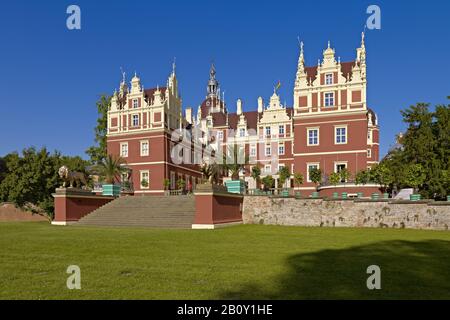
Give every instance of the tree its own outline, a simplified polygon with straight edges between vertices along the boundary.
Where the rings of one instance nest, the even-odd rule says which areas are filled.
[[[239,144],[234,143],[227,146],[227,150],[224,156],[222,167],[224,171],[230,171],[232,180],[239,180],[239,176],[240,172],[244,169],[246,164],[248,164],[249,159],[248,155],[245,155],[245,151],[244,146]]]
[[[6,169],[7,171],[5,159],[0,157],[0,184],[1,182],[4,178],[6,175]]]
[[[344,168],[339,171],[339,174],[341,181],[345,183],[346,182],[350,179],[351,175],[350,171],[346,168]]]
[[[426,172],[422,165],[418,164],[409,164],[405,171],[405,183],[411,187],[413,187],[415,192],[418,190],[419,186],[423,185],[426,179]]]
[[[106,141],[107,127],[107,113],[110,107],[111,103],[111,96],[102,95],[96,103],[98,114],[97,124],[95,128],[95,141],[97,145],[92,146],[85,151],[90,157],[92,164],[99,164],[106,159],[107,153],[107,145]]]
[[[355,179],[355,183],[358,185],[364,185],[368,183],[370,178],[367,170],[360,170],[356,175]]]
[[[298,186],[299,188],[301,184],[302,185],[304,181],[304,177],[303,177],[302,173],[296,172],[298,173],[294,173],[294,184]]]
[[[181,177],[177,182],[178,188],[184,190],[184,189],[186,185],[185,179],[184,181]]]
[[[45,147],[38,151],[33,147],[22,150],[22,155],[15,153],[8,154],[4,159],[4,163],[6,167],[6,172],[3,179],[0,184],[0,201],[9,201],[15,203],[18,207],[23,207],[42,214],[44,213],[52,217],[54,209],[54,202],[52,194],[59,185],[59,181],[58,170],[61,165],[60,154],[56,152],[51,155]]]
[[[270,175],[268,175],[263,178],[262,177],[262,182],[264,185],[264,190],[268,190],[274,187],[274,178]]]
[[[330,174],[330,180],[331,184],[335,186],[335,188],[340,181],[341,181],[341,177],[340,173],[334,172]]]
[[[257,185],[257,187],[260,181],[261,169],[257,164],[256,166],[252,167],[251,174],[251,176],[255,181]]]
[[[106,184],[113,184],[121,179],[121,174],[127,172],[128,169],[124,166],[126,164],[125,160],[121,157],[115,157],[111,155],[107,155],[107,157],[100,163],[93,168],[94,172],[99,174]]]
[[[376,165],[371,168],[370,173],[371,180],[380,185],[384,193],[386,191],[390,184],[394,181],[391,169],[385,164],[383,163],[379,163],[381,164]]]
[[[309,177],[311,181],[315,184],[316,184],[316,191],[318,191],[318,189],[319,185],[322,180],[322,173],[321,169],[317,168],[311,168],[309,173]]]
[[[289,168],[286,166],[284,166],[280,168],[278,173],[279,177],[279,183],[282,188],[289,177],[290,179],[291,174]]]

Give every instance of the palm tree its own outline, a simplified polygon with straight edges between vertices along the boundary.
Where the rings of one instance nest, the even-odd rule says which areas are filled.
[[[120,179],[121,174],[127,172],[128,169],[124,166],[127,162],[121,157],[113,157],[112,155],[108,155],[101,163],[94,167],[94,169],[104,180],[108,184],[114,184],[115,181]]]
[[[248,164],[249,159],[248,155],[245,155],[245,152],[241,146],[235,143],[227,146],[227,153],[224,157],[223,166],[224,171],[229,171],[231,174],[231,180],[239,180],[239,173],[244,169],[246,164]]]

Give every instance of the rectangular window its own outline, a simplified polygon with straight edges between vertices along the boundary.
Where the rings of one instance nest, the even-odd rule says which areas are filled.
[[[270,137],[271,135],[271,127],[269,126],[268,125],[265,129],[265,133],[266,137]]]
[[[140,184],[142,189],[148,189],[149,187],[149,171],[141,171],[140,174]]]
[[[240,137],[245,137],[245,128],[240,128],[240,135],[239,133]]]
[[[218,131],[218,140],[223,141],[223,131]]]
[[[307,145],[311,146],[320,144],[319,143],[319,130],[317,129],[308,129],[308,141]]]
[[[265,155],[267,156],[271,156],[271,147],[270,145],[266,145],[265,150]]]
[[[133,99],[133,108],[138,108],[138,100],[137,99]]]
[[[284,155],[285,153],[285,148],[284,144],[279,144],[278,149],[278,154],[280,155]]]
[[[372,131],[370,130],[368,130],[368,133],[367,138],[369,142],[372,142]]]
[[[368,149],[367,152],[367,158],[371,158],[371,149]]]
[[[346,144],[347,142],[347,134],[346,127],[336,127],[335,130],[335,144]]]
[[[335,171],[336,173],[340,173],[342,170],[347,168],[347,164],[345,163],[335,163]],[[342,183],[346,182],[343,178],[341,181]]]
[[[312,182],[309,175],[310,171],[314,168],[315,169],[319,169],[319,164],[315,163],[311,164],[310,162],[308,165],[307,163],[307,182]]]
[[[256,149],[257,151],[256,145],[251,145],[250,148],[250,156],[255,157],[256,155]]]
[[[139,126],[139,115],[133,115],[132,118],[132,124],[134,127]]]
[[[147,141],[141,141],[141,156],[148,156],[149,154],[149,142]]]
[[[325,93],[325,106],[327,107],[334,106],[334,93],[330,92],[332,93]]]
[[[266,174],[270,174],[271,172],[271,165],[265,165],[264,170]]]
[[[128,143],[121,143],[120,146],[120,153],[121,157],[128,157]]]
[[[333,84],[333,74],[331,73],[327,74],[326,73],[325,80],[326,80],[325,83],[327,85],[329,85]]]
[[[284,125],[280,125],[279,128],[279,135],[284,135],[285,131]]]

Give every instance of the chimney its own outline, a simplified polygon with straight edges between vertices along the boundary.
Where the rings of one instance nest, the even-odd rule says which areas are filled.
[[[264,98],[260,97],[258,99],[258,113],[262,113],[263,111],[263,99]]]

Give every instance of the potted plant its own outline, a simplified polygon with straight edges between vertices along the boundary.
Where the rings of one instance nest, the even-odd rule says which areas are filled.
[[[167,195],[171,192],[169,190],[170,184],[170,180],[168,179],[164,179],[163,182],[164,189],[165,191],[164,190],[165,195]]]
[[[358,185],[364,185],[368,183],[369,181],[369,172],[365,170],[360,170],[356,175],[355,180],[355,184]],[[357,192],[358,198],[362,198],[363,197],[363,193],[361,192]]]
[[[260,187],[260,182],[261,168],[257,165],[253,167],[251,171],[251,177],[255,180],[256,186],[255,191],[259,189]]]
[[[148,183],[147,179],[142,179],[141,184],[142,187],[144,188],[148,188],[149,186],[149,181]]]
[[[282,196],[285,197],[289,196],[289,189],[284,187],[284,185],[291,175],[288,167],[284,166],[280,168],[278,173],[279,177],[279,183],[282,189]]]
[[[109,154],[104,160],[93,168],[102,178],[104,182],[102,186],[103,191],[102,192],[103,195],[112,196],[118,196],[120,193],[121,187],[119,184],[115,184],[115,182],[120,180],[120,175],[128,170],[125,166],[126,162],[122,157],[115,157]]]
[[[303,184],[304,178],[302,174],[302,173],[297,172],[299,173],[294,173],[294,184],[298,186],[299,189],[302,184]],[[295,192],[295,198],[300,198],[301,195],[299,191]]]
[[[184,181],[181,177],[177,182],[178,188],[183,192],[184,192],[186,184],[185,179]]]
[[[313,198],[317,198],[319,197],[319,193],[318,191],[320,182],[322,181],[322,172],[320,169],[316,168],[312,168],[309,173],[309,177],[312,182],[316,185],[316,190],[312,195]]]
[[[380,185],[383,193],[383,198],[388,198],[389,194],[387,193],[387,189],[391,183],[393,183],[394,179],[393,175],[391,171],[387,165],[383,163],[379,163],[381,164],[376,165],[370,170],[370,174],[372,179],[373,180]]]
[[[241,170],[245,169],[245,166],[248,162],[248,156],[246,156],[243,146],[235,143],[227,146],[226,156],[225,154],[224,159],[222,167],[224,171],[228,171],[231,175],[231,180],[227,180],[225,183],[228,192],[233,193],[238,193],[242,194],[245,193],[245,180],[240,179],[239,175]]]
[[[405,173],[405,183],[410,186],[413,187],[413,194],[410,195],[410,200],[415,201],[419,200],[421,199],[421,195],[415,192],[417,192],[419,187],[425,182],[426,178],[426,173],[423,167],[419,164],[411,164],[406,168]]]
[[[274,184],[274,178],[270,175],[268,175],[263,178],[262,177],[263,188],[264,186],[264,191],[268,192],[273,188]]]
[[[338,192],[336,192],[336,188],[338,183],[341,181],[341,177],[339,173],[335,172],[334,172],[330,174],[330,183],[335,186],[335,192],[333,192],[333,198],[336,199],[338,198]]]

